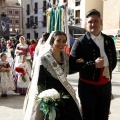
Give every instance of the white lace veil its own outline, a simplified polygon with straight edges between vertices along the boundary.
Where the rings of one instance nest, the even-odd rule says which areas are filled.
[[[50,50],[51,47],[50,42],[52,36],[55,31],[52,31],[47,40],[44,45],[43,43],[42,45],[42,40],[44,39],[41,38],[38,43],[35,50],[33,64],[33,69],[37,61],[41,62],[40,61],[40,59],[43,54]],[[40,64],[41,63],[39,63],[39,64]]]
[[[35,49],[33,62],[32,67],[33,68],[34,68],[36,61],[37,58],[39,54],[39,52],[42,46],[43,46],[42,41],[44,39],[40,38]]]
[[[43,50],[39,53],[39,56],[38,56],[35,64],[34,71],[30,87],[29,91],[29,95],[28,102],[25,113],[24,120],[30,120],[31,118],[33,106],[34,106],[35,98],[38,93],[37,86],[39,73],[41,62],[41,58],[45,53],[49,51],[51,47],[50,42],[52,36],[54,32],[53,30],[50,35],[49,36],[49,37],[44,45],[44,46]]]
[[[40,60],[41,56],[42,56],[46,53],[51,49],[50,41],[52,37],[52,36],[55,31],[52,31],[44,45],[43,49],[42,50],[39,54],[38,56],[38,60],[36,60],[40,62]],[[39,64],[40,64],[40,63],[39,62]]]

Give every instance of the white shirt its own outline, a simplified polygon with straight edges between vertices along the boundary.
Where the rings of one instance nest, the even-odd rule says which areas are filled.
[[[100,50],[101,57],[104,57],[104,66],[109,66],[107,55],[106,55],[104,47],[104,39],[102,35],[101,36],[101,32],[98,36],[93,36],[95,35],[91,34],[91,38],[96,44],[99,48]]]

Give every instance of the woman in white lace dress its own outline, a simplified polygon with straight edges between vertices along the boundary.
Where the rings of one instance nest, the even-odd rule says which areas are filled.
[[[15,61],[15,65],[14,66],[16,67],[20,61],[20,57],[21,55],[25,55],[26,57],[27,62],[29,67],[29,71],[28,71],[30,75],[31,71],[31,60],[30,62],[31,58],[29,50],[29,47],[26,43],[25,37],[23,36],[22,35],[19,39],[19,42],[21,43],[17,44],[15,51],[15,56],[16,54]]]
[[[25,95],[27,91],[28,86],[30,82],[30,76],[28,72],[29,68],[27,62],[26,63],[26,58],[23,54],[21,57],[20,55],[20,62],[15,68],[17,81],[16,79],[16,92],[22,94],[20,95]]]
[[[12,71],[10,67],[10,65],[8,61],[6,61],[7,57],[8,56],[4,53],[1,54],[0,67],[0,92],[2,93],[1,96],[2,97],[6,97],[7,95],[7,91],[14,90],[15,90],[15,86],[13,76]]]

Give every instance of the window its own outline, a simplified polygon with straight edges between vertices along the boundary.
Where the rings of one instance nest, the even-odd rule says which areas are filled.
[[[9,14],[12,14],[12,11],[10,9]]]
[[[19,22],[19,20],[15,20],[15,24],[18,24]]]
[[[80,10],[76,10],[75,13],[75,17],[80,17]]]
[[[30,33],[27,33],[27,39],[30,39]]]
[[[28,17],[27,19],[27,23],[29,23],[30,19]]]
[[[38,25],[38,17],[36,15],[35,20],[35,24]]]
[[[28,3],[27,7],[27,11],[26,9],[27,15],[30,15],[30,5]]]
[[[37,14],[38,12],[38,5],[37,1],[34,5],[34,13]]]
[[[11,28],[9,28],[10,32],[12,32],[14,30]]]
[[[80,19],[76,19],[75,22],[75,24],[80,24]]]
[[[10,21],[10,24],[12,24],[12,20],[8,20]]]
[[[36,31],[34,34],[35,39],[39,38],[38,37],[38,33]]]
[[[80,6],[80,1],[76,1],[75,4],[75,6]]]
[[[46,1],[43,1],[43,7],[46,7]]]
[[[43,18],[43,27],[46,27],[46,15],[44,15]]]
[[[34,22],[34,16],[30,16],[28,24],[29,22],[30,26],[31,27],[32,27]]]
[[[15,14],[19,14],[19,11],[15,11]]]
[[[45,5],[47,5],[46,1],[43,1],[43,11],[44,13],[47,8],[47,6]]]
[[[30,28],[30,20],[31,19],[27,18],[26,28]]]

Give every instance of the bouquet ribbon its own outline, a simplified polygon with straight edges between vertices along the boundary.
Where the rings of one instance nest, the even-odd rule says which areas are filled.
[[[55,107],[55,103],[53,103],[49,105],[46,103],[46,104],[42,101],[40,101],[40,105],[43,107],[39,109],[42,110],[45,115],[44,120],[49,120],[49,114],[52,113],[52,119],[50,120],[54,120],[55,117],[54,112]],[[47,119],[47,117],[48,117],[48,118]]]

